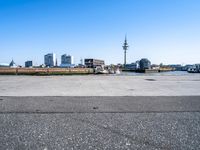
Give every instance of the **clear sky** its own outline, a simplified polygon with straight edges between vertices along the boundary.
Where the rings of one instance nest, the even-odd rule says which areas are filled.
[[[117,63],[123,63],[123,53],[122,46],[125,34],[127,34],[128,42],[130,46],[127,55],[127,62],[130,63],[142,58],[147,58],[153,63],[161,63],[168,64],[177,63],[181,64],[192,63],[200,63],[200,0],[0,0],[0,63],[9,63],[13,57],[15,63],[23,65],[26,60],[33,60],[35,64],[42,64],[45,54],[51,52],[56,53],[59,64],[61,54],[67,53],[74,56],[75,63],[79,63],[81,58],[97,58],[106,60],[106,64]]]

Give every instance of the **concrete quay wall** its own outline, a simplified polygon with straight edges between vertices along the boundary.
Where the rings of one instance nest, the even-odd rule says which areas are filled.
[[[87,68],[0,68],[0,75],[59,75],[82,74],[91,74],[93,73],[93,69]]]

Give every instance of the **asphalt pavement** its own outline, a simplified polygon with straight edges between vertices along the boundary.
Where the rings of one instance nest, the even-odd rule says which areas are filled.
[[[200,149],[200,96],[140,96],[136,97],[128,96],[113,97],[109,96],[103,97],[97,96],[93,97],[89,96],[77,97],[69,96],[71,97],[52,97],[46,96],[42,97],[36,96],[19,97],[1,96],[0,101],[0,149],[32,149],[36,150],[61,149],[132,149],[187,149]]]

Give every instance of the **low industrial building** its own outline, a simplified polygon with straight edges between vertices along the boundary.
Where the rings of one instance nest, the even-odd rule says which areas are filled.
[[[25,63],[25,67],[33,67],[33,62],[31,61],[26,61]]]
[[[193,67],[193,65],[188,64],[184,66],[183,65],[181,70],[184,71],[188,71],[189,68]]]
[[[180,64],[169,64],[171,65],[167,65],[172,68],[176,71],[182,71],[182,65]]]
[[[125,70],[130,71],[134,71],[138,68],[137,67],[136,63],[132,63],[130,64],[125,64],[124,66]]]
[[[9,64],[5,63],[0,63],[0,67],[9,67]]]
[[[89,68],[94,68],[98,66],[104,66],[105,64],[104,60],[92,59],[85,59],[84,62],[86,67]]]
[[[121,70],[126,71],[132,71],[143,72],[147,69],[151,69],[151,63],[148,59],[144,58],[140,60],[139,60],[134,63],[129,64],[125,64],[123,69]]]

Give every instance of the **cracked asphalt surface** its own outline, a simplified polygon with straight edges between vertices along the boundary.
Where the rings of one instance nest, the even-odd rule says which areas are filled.
[[[174,97],[163,97],[157,96],[159,97],[0,97],[0,107],[1,111],[0,116],[0,149],[18,149],[22,150],[27,149],[42,150],[55,149],[110,149],[182,149],[200,149],[200,96]],[[51,101],[54,105],[48,105]]]

